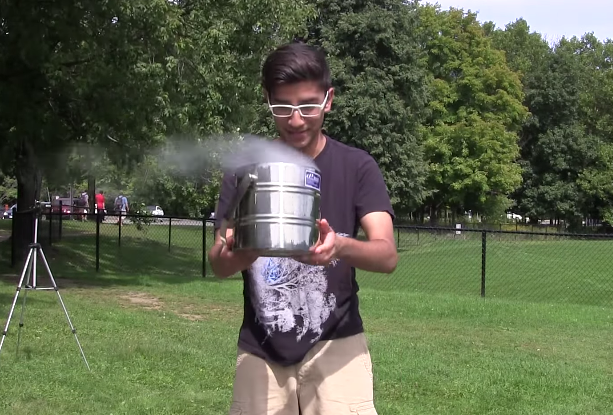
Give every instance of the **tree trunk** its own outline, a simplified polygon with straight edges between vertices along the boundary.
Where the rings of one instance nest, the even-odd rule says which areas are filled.
[[[94,218],[95,206],[95,178],[92,174],[88,175],[88,187],[87,191],[88,197],[88,206],[87,205],[89,219],[90,218]]]
[[[17,189],[18,193],[17,202],[17,213],[13,219],[15,222],[15,234],[13,234],[14,242],[15,256],[17,263],[23,262],[27,253],[29,244],[33,242],[34,234],[34,224],[35,214],[37,213],[36,202],[39,198],[42,181],[42,174],[36,159],[36,155],[33,148],[29,142],[25,141],[22,145],[21,152],[18,156],[16,166]]]
[[[439,206],[438,204],[434,203],[431,206],[431,210],[430,223],[433,227],[434,226],[438,224]]]

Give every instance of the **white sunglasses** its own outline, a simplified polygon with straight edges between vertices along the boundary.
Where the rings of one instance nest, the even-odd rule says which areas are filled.
[[[324,107],[327,101],[329,92],[326,92],[326,96],[321,104],[305,104],[296,106],[292,105],[271,105],[268,97],[268,105],[274,117],[291,117],[296,109],[297,109],[302,117],[315,117],[319,115]]]

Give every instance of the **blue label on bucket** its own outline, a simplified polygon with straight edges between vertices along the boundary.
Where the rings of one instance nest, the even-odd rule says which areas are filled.
[[[318,190],[322,190],[320,189],[321,183],[321,176],[317,173],[313,171],[307,171],[305,175],[305,186],[308,187]]]

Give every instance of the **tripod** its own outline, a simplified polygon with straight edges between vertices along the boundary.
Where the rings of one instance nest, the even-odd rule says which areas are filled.
[[[23,326],[25,308],[28,290],[55,290],[66,317],[71,330],[74,336],[86,366],[91,371],[83,350],[77,336],[75,327],[73,325],[61,296],[55,280],[41,246],[38,242],[38,225],[39,217],[38,212],[35,212],[34,235],[34,241],[29,246],[29,252],[23,268],[13,301],[5,327],[2,333],[2,338],[0,341],[0,353],[7,334],[10,322],[21,290],[25,289],[21,311],[19,326],[17,346],[17,353],[19,352],[19,348],[21,333],[21,329]],[[37,253],[42,261],[53,286],[51,287],[37,287]],[[26,281],[24,287],[24,278]]]

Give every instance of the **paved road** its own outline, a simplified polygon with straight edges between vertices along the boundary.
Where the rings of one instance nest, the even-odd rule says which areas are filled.
[[[178,219],[172,218],[172,226],[202,226],[202,221],[197,220],[183,219]],[[151,223],[158,225],[164,225],[168,226],[169,220],[170,219],[162,218],[157,221]],[[212,222],[207,221],[205,226],[213,226]]]
[[[172,218],[172,226],[202,226],[202,221],[200,220],[180,219]],[[151,222],[151,225],[168,226],[169,222],[169,218],[161,218],[156,221]],[[105,223],[113,223],[117,222],[117,217],[113,216],[106,216],[104,222]],[[212,227],[213,225],[212,221],[207,221],[206,226]],[[124,223],[129,223],[129,218],[126,218]]]

